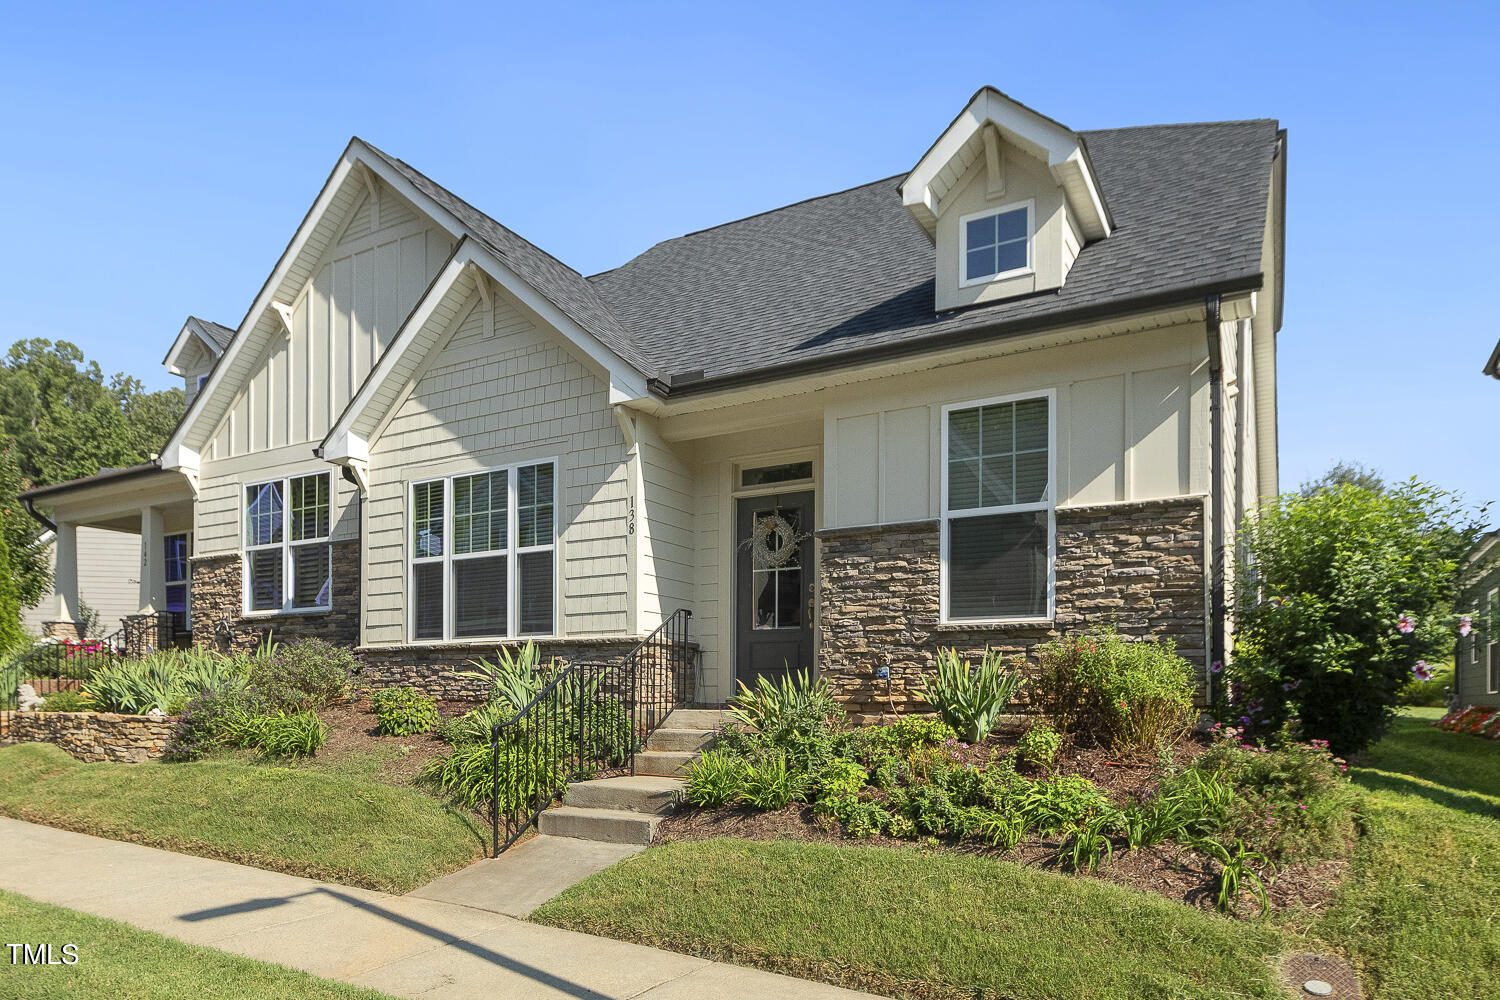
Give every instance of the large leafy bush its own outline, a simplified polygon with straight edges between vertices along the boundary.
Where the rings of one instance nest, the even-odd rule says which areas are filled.
[[[1195,690],[1191,665],[1176,654],[1172,641],[1132,640],[1110,629],[1099,629],[1076,637],[1053,640],[1037,651],[1041,669],[1031,688],[1036,702],[1059,729],[1085,744],[1096,743],[1123,753],[1152,753],[1179,740],[1193,724]]]
[[[313,711],[349,697],[360,670],[360,661],[351,650],[318,638],[304,638],[275,648],[265,655],[254,658],[248,683],[275,706],[289,713]]]
[[[372,707],[377,719],[379,732],[385,735],[405,736],[428,732],[436,726],[439,718],[435,700],[408,686],[383,689],[372,696]]]
[[[1001,653],[986,648],[977,667],[972,665],[953,648],[942,648],[937,651],[935,674],[922,676],[922,694],[944,721],[969,743],[979,742],[992,732],[1025,680],[1020,672],[1003,670]]]
[[[1328,741],[1337,753],[1366,749],[1385,732],[1404,687],[1422,661],[1437,662],[1452,654],[1455,635],[1452,601],[1458,585],[1462,556],[1477,535],[1474,512],[1465,509],[1454,495],[1415,480],[1386,490],[1345,484],[1303,495],[1285,495],[1268,504],[1244,525],[1241,535],[1242,558],[1235,595],[1236,645],[1223,705],[1226,718],[1258,734],[1272,735],[1295,717],[1308,737]]]

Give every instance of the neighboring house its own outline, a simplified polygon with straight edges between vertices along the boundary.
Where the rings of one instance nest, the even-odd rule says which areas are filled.
[[[140,536],[136,533],[89,527],[78,528],[78,544],[89,556],[77,564],[78,579],[77,584],[80,601],[97,615],[99,628],[105,633],[115,630],[122,618],[138,613],[139,607]],[[35,607],[22,610],[22,625],[30,634],[41,635],[47,631],[46,623],[57,616],[57,591],[49,591]],[[40,541],[49,548],[49,560],[54,571],[56,567],[56,554],[52,547],[53,536],[47,531]]]
[[[1277,483],[1275,340],[1281,313],[1285,135],[1271,119],[1077,132],[986,87],[946,126],[910,172],[666,241],[613,270],[585,278],[405,164],[354,138],[230,340],[191,319],[167,361],[188,380],[208,375],[159,459],[145,467],[31,492],[58,523],[61,559],[89,558],[75,526],[132,518],[146,538],[142,607],[166,601],[165,536],[191,532],[191,621],[196,640],[248,642],[264,629],[358,645],[376,674],[438,689],[467,658],[528,637],[567,657],[618,658],[674,610],[686,607],[702,655],[697,701],[720,702],[758,674],[815,665],[856,714],[899,710],[939,646],[1020,651],[1096,622],[1173,639],[1201,671],[1222,655],[1225,534]],[[70,621],[74,594],[63,592],[57,618]]]
[[[1469,635],[1458,640],[1455,651],[1454,702],[1459,706],[1500,706],[1500,529],[1482,536],[1466,561],[1465,583],[1458,602],[1458,612],[1471,615],[1474,628]]]

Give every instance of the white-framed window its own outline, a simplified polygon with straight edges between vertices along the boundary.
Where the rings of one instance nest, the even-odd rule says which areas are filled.
[[[949,405],[942,410],[943,479],[942,483],[941,616],[944,622],[991,622],[1052,618],[1054,610],[1055,510],[1054,482],[1055,390]]]
[[[1500,636],[1497,636],[1497,627],[1500,627],[1500,587],[1489,591],[1486,602],[1486,620],[1485,624],[1487,693],[1500,693]]]
[[[331,484],[328,472],[247,484],[244,490],[244,608],[247,615],[321,611],[331,608]]]
[[[415,482],[410,487],[410,549],[408,636],[414,641],[487,639],[555,634],[554,598],[556,571],[556,462],[551,460]]]
[[[968,286],[1029,273],[1033,270],[1034,201],[1029,200],[963,215],[959,220],[959,269],[961,286]]]
[[[187,533],[174,533],[163,536],[164,552],[166,611],[172,618],[176,632],[186,632],[191,630],[190,608],[190,574],[191,536]]]

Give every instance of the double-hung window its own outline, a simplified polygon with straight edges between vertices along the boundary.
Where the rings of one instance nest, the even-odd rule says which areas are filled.
[[[1032,270],[1032,202],[1028,202],[966,215],[959,219],[960,264],[963,286],[979,284],[1015,275],[1025,274]]]
[[[410,490],[410,635],[413,640],[475,639],[554,634],[555,522],[555,467],[551,461],[413,483]]]
[[[244,493],[245,608],[248,613],[272,613],[328,609],[331,605],[331,485],[328,473],[321,473],[247,485]]]
[[[944,408],[944,468],[942,526],[942,619],[950,622],[1048,618],[1052,616],[1054,521],[1052,425],[1053,395],[1012,397]]]

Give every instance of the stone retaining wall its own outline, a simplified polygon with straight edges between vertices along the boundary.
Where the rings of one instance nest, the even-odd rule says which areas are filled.
[[[978,627],[940,624],[940,521],[820,532],[819,648],[822,673],[858,722],[929,708],[918,692],[922,673],[930,670],[939,646],[980,653],[987,646],[1033,661],[1036,646],[1094,625],[1112,624],[1124,634],[1174,639],[1178,652],[1201,670],[1205,666],[1206,606],[1204,500],[1189,498],[1057,510],[1055,618],[1049,622]],[[889,684],[875,676],[879,667],[889,667]]]
[[[56,745],[77,759],[88,762],[100,761],[137,763],[160,758],[176,721],[173,717],[159,718],[145,716],[82,712],[14,712],[5,714],[0,721],[0,745],[43,742]]]
[[[240,554],[194,557],[191,562],[191,612],[195,644],[224,651],[252,649],[268,630],[278,642],[316,636],[342,646],[354,646],[359,642],[360,592],[360,544],[357,540],[331,542],[333,581],[331,607],[326,611],[247,616],[243,614],[243,563]]]

